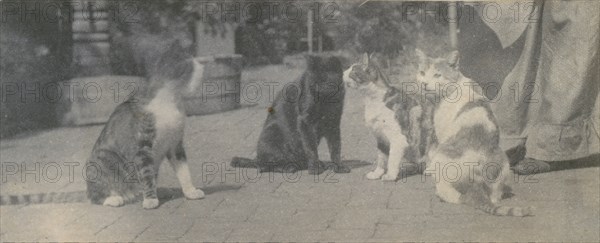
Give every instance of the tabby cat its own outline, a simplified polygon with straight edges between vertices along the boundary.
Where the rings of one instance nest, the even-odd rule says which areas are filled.
[[[396,89],[390,86],[388,78],[381,69],[382,63],[379,57],[374,54],[369,55],[365,53],[360,61],[352,66],[344,72],[344,81],[348,87],[357,88],[363,93],[365,104],[365,121],[377,140],[378,155],[375,169],[365,176],[370,180],[380,179],[388,181],[393,181],[400,177],[419,172],[422,168],[418,163],[422,154],[421,149],[421,121],[422,110],[418,100],[410,97],[398,98],[398,93]],[[400,164],[403,160],[408,162]]]
[[[445,202],[470,205],[492,215],[503,216],[525,216],[532,215],[532,208],[510,207],[496,205],[502,198],[504,192],[510,189],[505,183],[509,174],[509,162],[507,156],[499,147],[499,130],[494,116],[491,111],[486,99],[482,94],[476,83],[462,75],[458,70],[458,52],[452,52],[448,58],[429,58],[421,50],[416,51],[419,61],[419,71],[416,78],[423,90],[424,98],[433,99],[434,110],[433,121],[434,130],[438,143],[437,148],[430,150],[426,174],[432,174],[436,180],[436,194]],[[451,166],[459,169],[447,169],[443,175],[439,171],[447,166]],[[435,95],[431,95],[432,90],[436,91]]]
[[[148,85],[140,88],[138,92],[117,107],[110,117],[95,144],[86,165],[87,181],[87,197],[92,203],[116,207],[135,200],[141,192],[143,199],[143,208],[150,209],[160,206],[157,194],[156,182],[159,166],[166,157],[175,171],[185,197],[189,199],[201,199],[205,194],[193,185],[187,162],[183,141],[185,114],[181,98],[184,90],[194,90],[198,87],[205,67],[195,60],[188,57],[187,53],[177,42],[160,50],[155,50],[161,52],[158,59],[153,60],[155,69],[148,72]],[[82,192],[55,193],[51,192],[31,195],[8,195],[0,198],[1,204],[44,203],[71,202],[84,201],[86,197],[81,197]]]
[[[114,180],[108,176],[87,181],[87,194],[92,203],[102,204],[106,206],[120,206],[133,200],[141,189],[143,197],[143,207],[149,209],[158,207],[159,203],[157,195],[156,180],[161,162],[167,158],[174,170],[186,199],[200,199],[205,195],[200,189],[196,189],[192,182],[184,148],[183,139],[186,114],[182,102],[182,93],[186,90],[194,90],[198,87],[205,67],[194,59],[186,59],[186,53],[179,45],[174,44],[160,58],[149,78],[149,87],[135,95],[129,100],[117,107],[101,133],[94,147],[88,163],[99,167],[104,174],[116,171],[118,180]],[[136,170],[128,170],[131,166]],[[137,173],[128,173],[133,171]]]

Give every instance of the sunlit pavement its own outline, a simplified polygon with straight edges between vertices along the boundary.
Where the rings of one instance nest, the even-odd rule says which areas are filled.
[[[159,179],[161,206],[154,210],[145,210],[137,203],[117,208],[110,208],[82,203],[6,206],[0,207],[1,216],[0,241],[464,241],[600,241],[600,178],[599,167],[566,170],[525,177],[510,174],[514,196],[502,201],[502,205],[535,206],[535,217],[518,218],[490,216],[466,206],[443,203],[434,194],[432,178],[418,175],[395,182],[369,181],[364,176],[372,167],[371,163],[376,157],[375,141],[364,126],[362,100],[357,91],[349,90],[346,97],[345,110],[342,121],[343,160],[353,168],[351,174],[334,174],[329,170],[317,178],[304,172],[293,174],[258,174],[255,169],[235,169],[228,166],[232,156],[252,157],[261,127],[267,113],[268,101],[265,96],[256,106],[245,103],[241,109],[212,115],[189,117],[186,122],[185,144],[194,181],[208,195],[202,200],[185,200],[171,168],[165,163],[161,169]],[[85,126],[50,130],[18,138],[2,140],[0,151],[2,170],[1,194],[76,191],[85,191],[84,175],[84,163],[102,126]],[[281,73],[270,81],[282,82],[279,88],[299,72],[285,73],[285,68],[277,66],[262,72]],[[263,82],[259,69],[244,75],[244,82]],[[324,142],[320,147],[320,157],[326,161],[330,158]],[[7,165],[18,165],[19,172],[7,173]],[[21,173],[26,170],[35,172]]]

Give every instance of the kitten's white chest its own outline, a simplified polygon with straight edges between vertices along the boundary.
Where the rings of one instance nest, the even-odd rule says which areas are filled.
[[[386,107],[381,99],[372,97],[367,97],[365,100],[365,121],[367,125],[373,132],[381,136],[385,136],[386,137],[400,132],[400,128],[395,118],[395,113],[390,109]]]
[[[145,108],[146,110],[154,115],[155,121],[156,137],[155,139],[156,143],[154,147],[160,151],[161,153],[177,145],[183,135],[185,115],[183,112],[178,109],[175,97],[176,94],[170,89],[164,88],[159,90],[155,97],[151,100]]]

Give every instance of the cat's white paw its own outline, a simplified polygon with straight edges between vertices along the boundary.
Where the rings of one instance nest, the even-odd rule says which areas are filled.
[[[395,181],[397,179],[398,173],[387,173],[381,177],[381,180],[386,181]]]
[[[184,194],[187,199],[193,199],[191,200],[198,199],[204,198],[205,195],[203,191],[199,189],[193,188],[193,189],[188,191],[184,191]]]
[[[143,208],[146,209],[153,209],[158,207],[159,205],[159,200],[155,198],[152,198],[148,199],[144,199],[143,202]]]
[[[124,205],[124,199],[120,196],[111,196],[109,197],[108,197],[104,200],[103,205],[104,206],[118,207]]]
[[[376,169],[366,174],[367,179],[371,180],[375,180],[380,179],[382,175],[383,175],[385,171],[383,169],[377,168]]]

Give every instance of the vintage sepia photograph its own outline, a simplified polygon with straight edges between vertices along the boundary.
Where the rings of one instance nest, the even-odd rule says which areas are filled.
[[[495,242],[600,242],[600,0],[397,1],[393,0],[0,0],[0,242]]]

